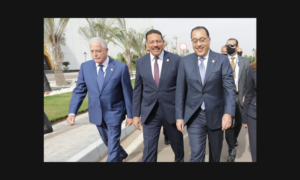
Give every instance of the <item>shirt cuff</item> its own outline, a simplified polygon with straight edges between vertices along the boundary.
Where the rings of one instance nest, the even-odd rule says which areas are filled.
[[[75,117],[75,114],[73,113],[69,113],[69,115],[74,115]]]
[[[182,119],[177,119],[177,121],[180,120],[184,120]]]

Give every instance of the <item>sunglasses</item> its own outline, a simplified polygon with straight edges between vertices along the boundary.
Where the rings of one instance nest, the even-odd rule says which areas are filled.
[[[227,44],[224,46],[233,48],[236,44]]]

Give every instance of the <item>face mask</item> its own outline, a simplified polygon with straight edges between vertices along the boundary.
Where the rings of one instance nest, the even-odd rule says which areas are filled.
[[[234,54],[236,50],[236,48],[227,47],[227,53],[230,55]]]

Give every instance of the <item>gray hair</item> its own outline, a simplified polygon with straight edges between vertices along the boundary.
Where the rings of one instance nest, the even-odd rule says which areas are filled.
[[[105,40],[99,37],[94,37],[90,39],[89,43],[91,44],[93,42],[97,42],[102,44],[102,48],[105,48],[103,49],[107,48],[107,44]]]

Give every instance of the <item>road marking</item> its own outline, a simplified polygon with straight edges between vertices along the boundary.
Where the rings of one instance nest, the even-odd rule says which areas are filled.
[[[124,150],[128,153],[126,154],[131,154],[133,151],[134,150],[142,143],[143,139],[143,133],[141,133],[127,148]]]

